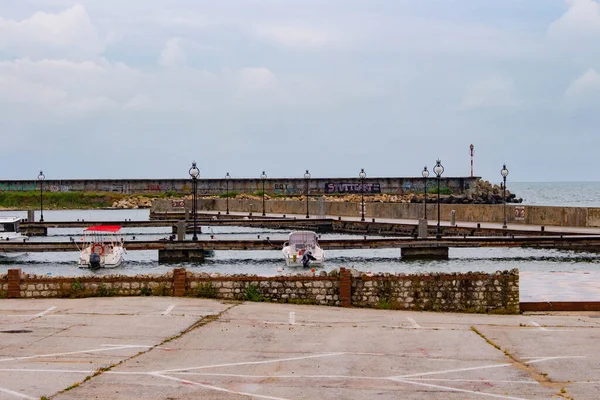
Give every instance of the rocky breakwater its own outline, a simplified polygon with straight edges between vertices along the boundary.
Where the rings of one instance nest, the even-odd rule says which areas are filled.
[[[477,183],[473,191],[464,195],[444,194],[440,194],[440,203],[449,204],[503,204],[503,189],[498,185],[493,185],[487,181],[479,180]],[[506,203],[522,203],[523,199],[518,197],[507,189],[506,192]],[[417,203],[422,203],[424,195],[422,194],[413,194],[410,202]],[[437,202],[437,193],[430,193],[427,194],[427,203],[433,203]]]
[[[133,209],[146,208],[150,208],[154,199],[145,197],[132,196],[130,197],[124,198],[114,202],[113,201],[112,208],[121,209]]]

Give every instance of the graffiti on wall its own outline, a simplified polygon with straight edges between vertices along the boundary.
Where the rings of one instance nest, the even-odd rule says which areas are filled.
[[[296,187],[292,186],[290,186],[287,184],[275,184],[274,187],[274,193],[278,195],[292,195],[302,191],[298,191]]]
[[[26,183],[20,184],[8,183],[0,183],[0,191],[27,191],[38,190],[35,183]]]
[[[50,185],[48,189],[51,192],[68,192],[72,191],[72,186],[70,185]]]
[[[364,186],[360,183],[325,183],[325,194],[340,193],[364,193],[368,194],[381,193],[381,188],[379,183],[365,183]]]

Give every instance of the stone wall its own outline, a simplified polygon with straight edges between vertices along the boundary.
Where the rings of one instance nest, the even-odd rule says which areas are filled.
[[[511,313],[519,312],[519,288],[518,273],[514,271],[499,271],[494,274],[471,273],[402,275],[365,276],[352,280],[352,305],[360,307],[371,307],[401,309],[439,311],[480,312],[505,311]]]
[[[330,277],[324,271],[315,276],[300,275],[268,277],[248,276],[234,277],[220,276],[212,277],[208,274],[195,274],[188,272],[188,286],[185,294],[193,296],[237,300],[244,300],[254,298],[264,301],[340,306],[339,291],[339,280],[337,272],[333,272]]]
[[[205,297],[228,300],[246,300],[350,307],[348,306],[434,311],[463,312],[488,312],[519,313],[519,282],[518,269],[490,274],[483,273],[425,274],[366,274],[359,271],[342,268],[334,271],[269,277],[194,273],[178,268],[163,275],[72,277],[52,277],[24,274],[18,269],[10,269],[6,275],[0,275],[0,286],[8,298],[86,297],[93,296],[133,296],[148,295]]]
[[[423,178],[417,177],[369,177],[364,180],[364,186],[358,177],[344,178],[311,178],[308,182],[302,178],[269,178],[262,182],[257,173],[257,178],[231,178],[228,183],[225,179],[210,179],[202,178],[198,180],[198,195],[224,195],[228,192],[249,193],[262,192],[263,184],[265,192],[271,195],[294,196],[306,194],[307,184],[310,195],[342,195],[354,193],[374,194],[383,193],[391,194],[422,193],[424,188]],[[116,179],[60,180],[46,179],[43,184],[43,191],[58,192],[82,191],[87,192],[112,192],[128,194],[155,193],[163,193],[170,192],[182,194],[190,194],[192,189],[190,179]],[[454,194],[472,193],[480,177],[444,177],[440,179],[440,187],[451,189]],[[0,180],[0,192],[7,191],[40,191],[40,183],[36,180]]]

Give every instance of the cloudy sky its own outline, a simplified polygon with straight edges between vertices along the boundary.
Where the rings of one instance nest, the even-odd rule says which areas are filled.
[[[447,176],[468,176],[470,172],[469,144],[475,145],[475,174],[491,181],[500,181],[502,164],[506,163],[513,181],[600,181],[600,2],[591,0],[176,0],[22,0],[0,2],[0,115],[1,139],[0,179],[34,179],[41,168],[49,179],[90,178],[186,178],[192,159],[197,161],[203,177],[258,177],[263,169],[271,177],[301,177],[307,167],[314,177],[355,177],[363,167],[369,176],[419,176],[424,164],[431,168],[440,157]]]

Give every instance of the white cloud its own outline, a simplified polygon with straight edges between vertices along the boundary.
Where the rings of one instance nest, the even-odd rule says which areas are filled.
[[[187,57],[182,47],[182,42],[181,38],[176,37],[168,40],[160,55],[159,64],[165,67],[172,68],[183,66],[186,64]]]
[[[469,110],[481,108],[498,107],[506,107],[516,105],[514,94],[514,85],[511,80],[501,77],[491,77],[474,82],[467,87],[460,103],[459,108],[463,110]]]
[[[257,32],[259,36],[283,46],[295,48],[304,48],[321,47],[340,43],[340,38],[332,32],[323,29],[295,26],[271,25],[262,25],[257,28]]]
[[[571,105],[582,106],[593,106],[597,107],[600,106],[600,74],[594,69],[590,69],[572,82],[567,89],[565,93],[565,98]]]
[[[33,53],[47,54],[53,51],[60,51],[78,54],[99,54],[104,51],[105,43],[94,26],[85,8],[80,5],[76,5],[64,11],[56,13],[37,12],[30,17],[19,21],[0,18],[0,50],[9,49],[20,55],[29,55]]]
[[[548,34],[549,38],[570,51],[578,51],[592,47],[597,54],[600,37],[600,3],[594,0],[565,0],[569,8],[559,19],[551,23],[548,30]]]

